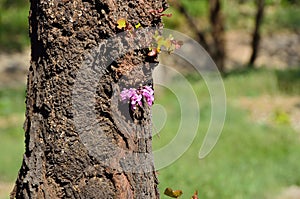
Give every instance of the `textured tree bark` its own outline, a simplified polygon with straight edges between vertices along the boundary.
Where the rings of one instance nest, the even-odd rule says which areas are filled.
[[[260,29],[263,19],[265,3],[265,0],[256,0],[257,8],[257,12],[255,20],[255,27],[253,33],[252,41],[251,45],[252,49],[252,52],[248,65],[250,68],[254,67],[254,63],[257,57],[259,48],[260,38]]]
[[[28,76],[26,106],[26,120],[24,125],[26,149],[15,187],[11,194],[11,198],[125,198],[159,198],[157,185],[158,181],[155,173],[151,149],[151,115],[148,106],[144,106],[134,111],[129,111],[131,119],[122,113],[122,108],[128,109],[128,105],[119,105],[113,97],[118,95],[123,88],[136,87],[143,85],[151,85],[152,81],[151,73],[157,63],[155,58],[150,59],[147,55],[147,49],[138,49],[130,51],[122,50],[122,44],[116,47],[110,46],[112,50],[105,52],[109,56],[117,52],[127,52],[107,66],[103,65],[97,68],[97,63],[104,63],[106,58],[103,54],[102,47],[96,48],[100,44],[106,46],[105,40],[116,35],[120,31],[117,27],[117,20],[125,17],[128,24],[134,25],[139,23],[144,27],[158,26],[162,27],[161,18],[148,11],[152,10],[167,9],[166,0],[101,0],[76,0],[72,1],[60,0],[31,0],[30,17],[30,34],[32,46],[31,63]],[[89,107],[96,115],[98,127],[93,129],[83,122],[78,126],[74,118],[81,104],[85,108],[85,102],[79,102],[75,108],[72,100],[74,87],[78,83],[77,76],[88,53],[92,55],[87,62],[89,66],[95,67],[94,72],[100,73],[96,88],[93,107]],[[96,151],[91,151],[83,141],[82,132],[86,136],[93,135],[91,143],[100,144],[94,147]],[[107,161],[107,152],[114,152],[114,157]],[[80,87],[82,92],[95,92],[89,88]],[[129,169],[137,165],[143,165],[134,171]],[[97,141],[97,129],[102,133]],[[123,153],[116,153],[120,151],[135,155],[127,156]],[[152,38],[150,34],[144,36],[146,40]],[[148,158],[143,158],[137,154],[146,154]],[[124,162],[125,157],[131,157],[130,161]],[[119,115],[119,121],[114,115]],[[99,49],[92,53],[92,49]],[[88,113],[85,118],[89,118]]]
[[[209,0],[210,14],[210,21],[212,29],[213,47],[213,49],[211,49],[212,57],[221,73],[222,71],[223,73],[225,69],[224,65],[226,54],[225,47],[226,43],[225,40],[224,21],[224,17],[221,11],[221,1],[219,0]]]

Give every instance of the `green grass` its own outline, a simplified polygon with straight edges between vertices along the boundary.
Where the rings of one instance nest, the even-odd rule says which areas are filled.
[[[13,114],[18,113],[24,113],[25,109],[25,88],[23,87],[18,87],[16,88],[0,88],[0,116],[2,117],[6,117]]]
[[[285,94],[278,87],[275,70],[268,70],[263,69],[243,72],[233,72],[223,79],[227,91],[228,99],[227,113],[225,125],[221,136],[214,150],[203,160],[198,159],[198,154],[206,131],[209,123],[211,109],[206,88],[202,80],[197,81],[193,80],[193,85],[195,90],[198,94],[201,113],[200,127],[197,135],[192,145],[182,157],[168,167],[159,170],[160,191],[162,194],[166,187],[183,190],[184,194],[182,198],[190,198],[193,194],[195,190],[198,190],[200,198],[213,199],[218,198],[227,199],[246,199],[274,197],[283,188],[293,185],[300,185],[300,165],[299,161],[300,155],[300,143],[299,133],[296,133],[287,123],[261,124],[250,121],[248,112],[239,108],[234,105],[232,100],[243,96],[254,97],[258,97],[264,95],[271,95],[273,96]],[[167,121],[164,127],[160,133],[160,137],[154,137],[154,150],[158,149],[173,139],[180,121],[179,106],[174,94],[167,92],[156,97],[156,103],[160,104],[165,108],[168,115]],[[165,195],[161,198],[167,198]]]
[[[278,85],[278,87],[280,90],[281,91],[291,95],[300,95],[300,74],[300,70],[296,68],[295,69],[281,70],[277,71],[276,74]]]
[[[264,22],[264,26],[269,28],[266,28],[270,31],[268,32],[275,32],[281,29],[296,31],[300,31],[300,14],[299,9],[300,11],[300,5],[295,5],[293,6],[280,6],[276,8],[270,8],[269,11],[268,15],[266,15]]]
[[[296,134],[289,128],[276,128],[254,125],[245,120],[245,114],[242,118],[240,111],[233,108],[229,108],[227,121],[222,135],[213,152],[206,158],[200,161],[197,157],[202,140],[203,131],[200,130],[199,134],[196,138],[194,143],[186,153],[180,159],[170,166],[159,171],[160,188],[161,192],[167,187],[172,187],[178,189],[182,189],[186,194],[184,198],[189,198],[195,190],[199,191],[200,198],[260,198],[272,191],[291,185],[295,184],[299,185],[300,175],[298,162],[300,149],[299,142],[295,141]]]
[[[277,79],[276,72],[273,70],[268,70],[263,68],[261,69],[244,69],[230,72],[226,77],[225,85],[226,89],[226,93],[228,97],[249,96],[255,97],[261,95],[274,95],[279,94],[278,84]]]
[[[16,1],[0,0],[0,27],[1,25],[0,34],[0,50],[9,52],[14,51],[21,51],[25,47],[29,45],[29,38],[28,33],[29,27],[28,23],[29,7],[29,1]]]
[[[4,128],[0,128],[1,133],[0,134],[1,138],[0,145],[0,160],[1,164],[0,169],[0,181],[5,182],[11,182],[15,180],[17,176],[17,173],[21,166],[23,151],[24,153],[24,142],[22,124],[21,122],[14,127]]]
[[[181,0],[181,1],[183,5],[187,10],[190,14],[191,15],[196,17],[203,16],[207,16],[208,14],[208,5],[207,1],[197,0]]]
[[[23,150],[24,152],[24,135],[23,131],[22,126],[25,108],[25,95],[24,87],[18,88],[0,88],[0,122],[1,124],[0,129],[0,181],[8,182],[12,182],[16,179],[17,173],[21,165]],[[15,119],[9,119],[13,117]]]

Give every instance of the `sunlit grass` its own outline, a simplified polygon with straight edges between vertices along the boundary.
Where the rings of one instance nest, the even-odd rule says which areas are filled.
[[[28,21],[29,9],[29,1],[20,1],[19,4],[17,3],[14,5],[6,5],[0,0],[0,27],[1,25],[0,34],[0,50],[5,51],[21,51],[25,47],[29,45],[29,25]]]
[[[235,99],[242,96],[258,97],[262,95],[269,95],[274,96],[284,94],[278,87],[275,70],[261,70],[244,72],[235,72],[223,79],[227,91],[228,99],[227,113],[225,125],[221,136],[217,144],[211,153],[204,159],[198,159],[198,154],[209,123],[211,110],[207,92],[204,82],[201,80],[193,82],[193,86],[199,95],[199,102],[201,110],[200,128],[194,142],[181,158],[166,168],[159,170],[160,190],[162,193],[166,187],[171,187],[174,189],[182,189],[184,193],[183,198],[190,198],[196,189],[198,190],[200,198],[219,198],[242,199],[264,198],[276,195],[282,188],[294,185],[300,185],[300,165],[298,161],[300,157],[300,136],[288,124],[278,124],[270,125],[262,123],[255,123],[249,120],[249,113],[237,107],[233,104],[231,99]],[[155,137],[154,142],[154,150],[158,150],[159,148],[172,140],[176,134],[176,125],[180,123],[180,117],[175,115],[179,113],[172,111],[180,109],[174,95],[168,92],[156,97],[156,102],[164,106],[168,115],[167,121],[159,137]]]
[[[1,136],[0,145],[0,160],[1,164],[0,169],[0,181],[9,182],[11,182],[15,180],[17,176],[18,170],[20,169],[22,160],[22,156],[24,152],[24,135],[22,127],[22,123],[17,123],[19,124],[13,124],[8,128],[0,128],[0,138]]]
[[[24,150],[24,135],[22,127],[24,122],[25,100],[25,90],[23,86],[19,88],[1,88],[0,91],[0,148],[0,181],[7,181],[11,182],[15,180],[19,169],[21,165],[22,157]]]

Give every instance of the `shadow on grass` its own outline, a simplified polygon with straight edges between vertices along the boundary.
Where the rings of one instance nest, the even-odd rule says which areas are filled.
[[[299,95],[300,93],[300,67],[297,67],[299,68],[284,70],[276,71],[276,76],[279,90],[283,93],[291,95]]]

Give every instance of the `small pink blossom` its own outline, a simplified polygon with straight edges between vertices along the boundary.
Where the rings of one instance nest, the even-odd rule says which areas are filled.
[[[142,94],[145,98],[149,106],[152,106],[154,99],[154,93],[153,89],[149,86],[144,86],[141,91]]]
[[[136,92],[136,89],[132,88],[128,89],[123,89],[123,90],[120,94],[122,102],[123,101],[124,101],[131,98]]]
[[[135,110],[137,105],[142,106],[142,100],[143,96],[145,98],[148,105],[151,106],[152,106],[154,99],[154,92],[151,86],[144,86],[138,89],[131,88],[129,89],[123,89],[123,90],[120,94],[121,99],[122,101],[126,101],[126,100],[130,101],[132,111],[133,110]]]

